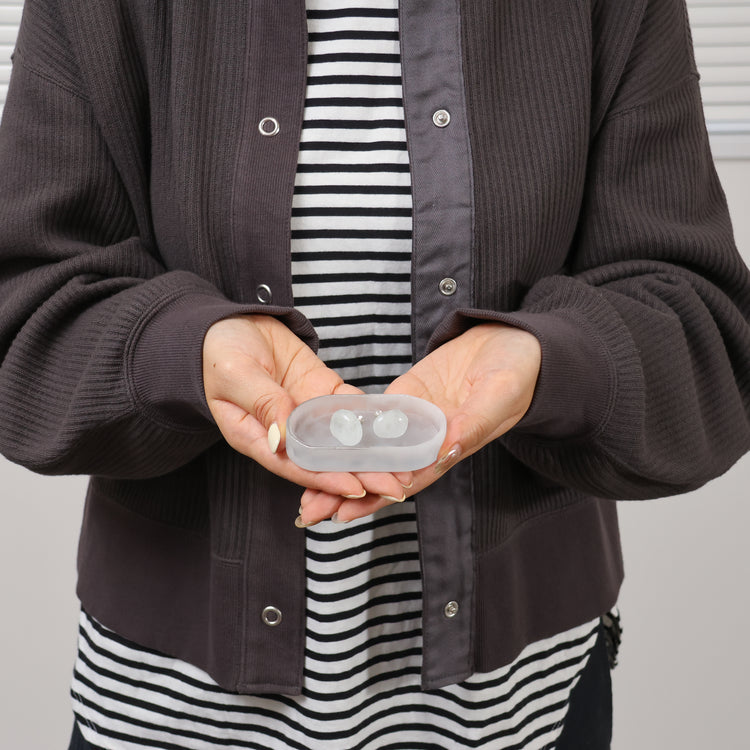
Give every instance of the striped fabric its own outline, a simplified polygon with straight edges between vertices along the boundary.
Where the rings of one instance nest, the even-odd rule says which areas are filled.
[[[73,684],[74,707],[82,734],[94,746],[115,750],[158,748],[166,750],[212,750],[216,748],[250,748],[254,750],[450,750],[454,748],[484,748],[488,750],[550,750],[558,737],[570,690],[597,637],[597,624],[581,626],[561,637],[539,642],[527,648],[513,665],[463,684],[424,693],[417,688],[418,656],[414,654],[394,669],[392,679],[321,700],[316,696],[247,696],[225,693],[195,667],[132,645],[81,614],[79,655]],[[359,681],[366,684],[370,671],[366,668]]]
[[[398,38],[397,2],[361,0],[342,3],[313,0],[307,3],[309,37],[307,94],[292,211],[292,268],[295,303],[311,320],[321,339],[320,356],[348,381],[368,391],[380,391],[411,364],[410,303],[411,193],[402,104]]]
[[[410,500],[341,527],[328,521],[306,531],[307,597],[306,657],[303,696],[243,696],[225,693],[197,668],[129,643],[82,614],[79,653],[72,689],[75,712],[85,738],[107,749],[156,748],[369,749],[476,748],[541,750],[555,746],[571,691],[597,637],[598,620],[527,648],[512,665],[430,693],[420,691],[421,637],[421,580],[414,503]],[[310,49],[308,88],[292,215],[292,267],[295,303],[313,322],[321,339],[320,355],[348,381],[370,391],[378,391],[410,365],[410,300],[411,195],[401,97],[397,0],[307,0]]]

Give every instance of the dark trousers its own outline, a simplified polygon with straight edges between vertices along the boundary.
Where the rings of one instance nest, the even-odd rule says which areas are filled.
[[[597,641],[579,681],[571,694],[571,698],[562,733],[555,746],[555,750],[609,750],[611,744],[613,707],[610,662],[604,630],[602,625]]]
[[[609,659],[603,632],[600,632],[598,639],[579,681],[572,692],[568,711],[562,733],[554,750],[610,750],[612,727],[612,695]],[[96,746],[84,740],[75,722],[72,736],[68,750],[101,750]]]
[[[79,729],[77,721],[74,721],[74,724],[71,738],[68,750],[96,750],[96,746],[89,743],[83,738]]]

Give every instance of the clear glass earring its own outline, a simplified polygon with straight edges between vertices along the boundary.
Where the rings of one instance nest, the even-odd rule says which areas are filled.
[[[376,416],[373,422],[373,431],[377,437],[384,439],[393,439],[398,438],[404,435],[408,428],[408,417],[404,412],[398,409],[394,409],[383,412],[377,412]]]
[[[330,420],[329,427],[331,434],[343,445],[351,447],[358,445],[361,441],[363,436],[363,431],[361,419],[355,412],[345,409],[339,409],[333,413]]]

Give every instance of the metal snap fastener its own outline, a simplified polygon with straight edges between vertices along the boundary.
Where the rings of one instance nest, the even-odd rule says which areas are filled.
[[[274,627],[280,624],[282,620],[282,613],[276,606],[266,606],[262,612],[262,619],[265,624],[269,626]]]
[[[438,127],[443,128],[447,126],[450,122],[450,113],[444,109],[440,109],[435,111],[432,117],[433,123]]]
[[[459,604],[455,601],[452,600],[447,603],[444,608],[444,613],[447,618],[451,618],[455,617],[459,610]]]
[[[259,302],[263,304],[269,304],[272,299],[272,292],[269,286],[265,284],[260,284],[256,289],[256,297]]]
[[[275,136],[280,130],[279,122],[273,117],[265,117],[259,121],[258,126],[260,133],[265,136]]]
[[[447,277],[439,281],[439,289],[440,293],[446,296],[451,296],[456,292],[457,288],[457,282],[453,278]]]

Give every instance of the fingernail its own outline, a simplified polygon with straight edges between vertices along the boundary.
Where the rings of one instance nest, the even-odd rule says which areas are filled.
[[[407,484],[400,483],[402,487],[406,490],[406,489],[410,489],[412,488],[414,484],[414,480],[413,480]]]
[[[301,515],[303,511],[303,509],[302,505],[300,505],[297,513]]]
[[[348,499],[359,499],[363,498],[367,494],[365,489],[364,491],[364,488],[361,493],[362,494],[352,495],[344,495],[342,496]]]
[[[295,520],[294,524],[298,528],[306,528],[312,526],[314,526],[317,522],[310,523],[306,523],[302,521],[302,518],[300,514]]]
[[[348,521],[343,520],[339,519],[338,514],[337,512],[332,515],[330,520],[335,523],[339,524],[344,523],[348,523]]]
[[[268,440],[269,448],[272,454],[276,453],[280,443],[281,435],[280,430],[277,424],[273,423],[268,431]]]
[[[406,494],[404,493],[401,498],[398,498],[386,495],[380,495],[381,498],[390,502],[395,503],[399,503],[404,502],[406,498]]]
[[[457,461],[461,453],[460,445],[456,444],[435,463],[435,473],[443,473]]]

